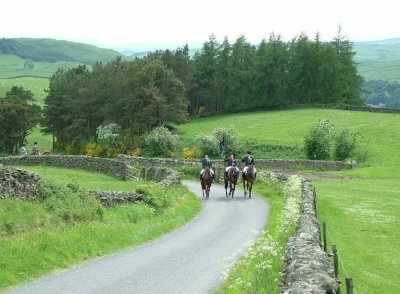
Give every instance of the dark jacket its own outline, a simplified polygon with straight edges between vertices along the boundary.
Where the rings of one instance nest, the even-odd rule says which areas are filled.
[[[244,162],[245,166],[254,165],[254,159],[249,155],[247,155],[240,161]]]
[[[212,167],[212,163],[210,159],[207,160],[206,158],[203,158],[201,162],[202,164],[202,166],[203,170],[206,166],[207,167],[211,168]]]
[[[226,159],[223,160],[227,163],[227,168],[228,166],[232,166],[236,165],[236,159],[233,159],[232,161],[231,157],[229,157]]]

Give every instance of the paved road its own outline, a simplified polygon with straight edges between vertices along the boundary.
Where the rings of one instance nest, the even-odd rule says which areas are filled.
[[[204,200],[205,208],[193,221],[177,230],[155,241],[114,255],[98,259],[94,261],[54,275],[42,278],[30,284],[12,290],[5,293],[54,293],[58,294],[67,293],[199,293],[211,293],[219,284],[225,273],[248,247],[250,241],[256,238],[255,230],[259,231],[263,228],[269,209],[269,205],[257,197],[243,198],[243,189],[237,189],[235,199],[229,199],[224,196],[225,192],[222,186],[216,184],[212,186],[210,200]],[[198,182],[183,181],[189,188],[201,198],[201,189]]]

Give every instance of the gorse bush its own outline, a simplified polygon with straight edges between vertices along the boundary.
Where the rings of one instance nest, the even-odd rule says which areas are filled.
[[[178,136],[173,134],[165,127],[161,126],[154,129],[145,137],[145,143],[147,147],[147,151],[153,156],[164,155],[168,154],[168,151],[174,150],[178,145]]]
[[[186,159],[194,159],[198,158],[198,153],[196,149],[194,148],[191,149],[186,147],[183,150],[183,158]]]

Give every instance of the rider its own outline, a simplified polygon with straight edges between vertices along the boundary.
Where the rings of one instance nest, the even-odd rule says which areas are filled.
[[[210,171],[213,179],[214,181],[214,172],[212,168],[212,163],[207,153],[205,153],[204,157],[201,162],[202,164],[202,169],[200,173],[200,181],[204,180],[203,179],[203,176],[205,168],[208,167],[210,168]]]
[[[250,151],[247,151],[245,156],[243,157],[241,161],[243,162],[245,166],[244,166],[242,175],[244,179],[247,173],[247,170],[250,165],[254,165],[254,160],[252,156]],[[254,166],[255,177],[256,179],[256,169]]]
[[[234,167],[237,173],[239,172],[239,171],[238,167],[236,167],[236,161],[235,157],[233,153],[232,153],[229,155],[231,156],[226,159],[223,160],[226,162],[227,162],[227,166],[225,170],[225,179],[227,178],[228,174],[229,171],[231,167]]]

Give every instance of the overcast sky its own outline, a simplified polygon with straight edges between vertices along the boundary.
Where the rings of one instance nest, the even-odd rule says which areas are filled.
[[[78,41],[113,47],[124,44],[145,42],[172,43],[181,45],[207,41],[210,34],[214,33],[220,43],[226,35],[232,44],[240,35],[244,35],[249,42],[258,43],[264,38],[268,38],[271,32],[281,35],[284,40],[289,40],[304,32],[311,38],[319,31],[323,40],[330,41],[336,34],[338,26],[342,26],[343,33],[352,41],[377,40],[400,37],[400,20],[398,7],[400,2],[396,0],[365,1],[345,0],[230,0],[114,0],[95,1],[79,0],[8,0],[1,3],[0,28],[0,37],[20,37],[51,38]]]

